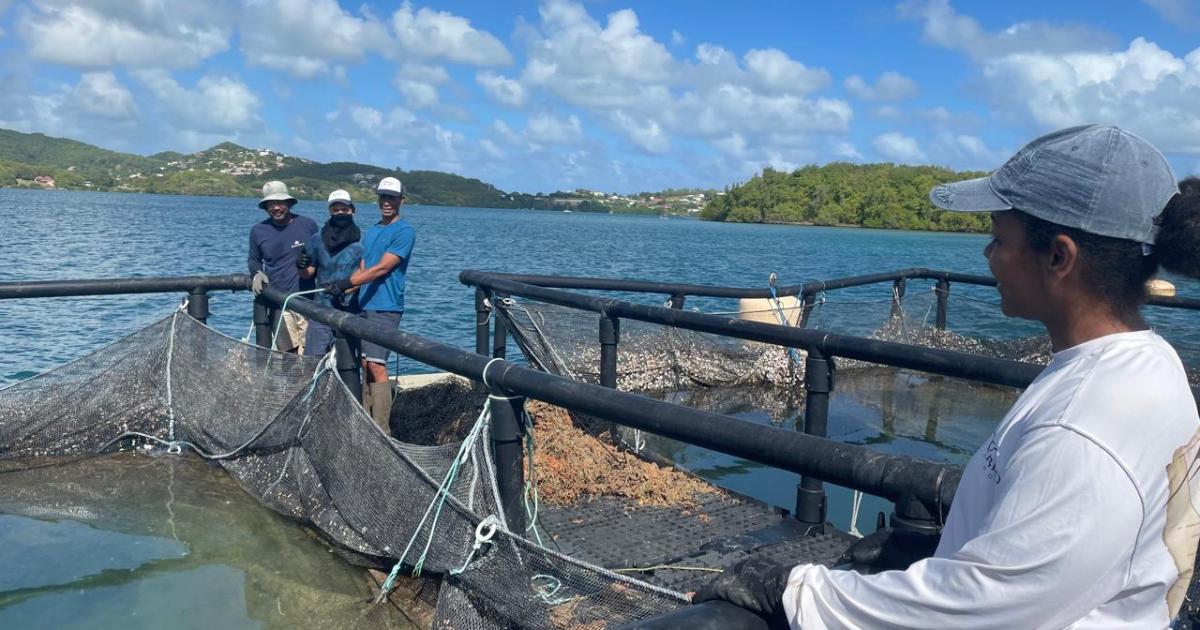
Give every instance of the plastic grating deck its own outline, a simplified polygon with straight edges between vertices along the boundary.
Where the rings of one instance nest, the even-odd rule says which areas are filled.
[[[576,558],[675,590],[691,591],[712,577],[714,573],[694,568],[723,568],[751,556],[766,556],[787,564],[814,563],[831,565],[856,538],[827,526],[827,534],[808,535],[798,523],[778,510],[753,501],[726,495],[710,497],[694,508],[640,507],[620,499],[600,498],[567,508],[541,505],[539,520],[545,534],[552,536],[559,551]],[[663,565],[681,568],[654,568]]]

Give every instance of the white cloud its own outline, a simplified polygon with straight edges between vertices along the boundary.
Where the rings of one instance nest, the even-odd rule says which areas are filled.
[[[2,17],[13,4],[14,0],[0,0],[0,17]],[[6,35],[5,29],[0,28],[0,38]]]
[[[658,102],[670,97],[664,85],[675,76],[676,63],[664,46],[640,31],[636,14],[629,8],[612,13],[603,27],[589,16],[581,5],[564,0],[548,0],[538,9],[543,21],[540,30],[529,34],[528,62],[523,75],[523,83],[541,86],[571,104],[580,106],[618,108],[651,101]]]
[[[482,149],[488,156],[494,159],[502,159],[506,157],[505,152],[494,142],[490,139],[484,138],[479,141]]]
[[[352,121],[362,130],[370,133],[374,133],[380,131],[383,124],[383,113],[374,108],[362,106],[352,106],[349,113]]]
[[[774,49],[750,50],[744,57],[747,69],[763,86],[772,91],[793,94],[806,94],[826,87],[830,82],[830,75],[823,69],[809,69],[803,63],[793,60],[780,50]]]
[[[1189,29],[1194,28],[1200,23],[1195,5],[1192,0],[1141,0],[1156,11],[1166,20],[1177,26]]]
[[[1052,24],[1044,22],[1020,22],[994,33],[986,32],[975,18],[960,14],[950,5],[949,0],[910,0],[900,5],[899,10],[902,17],[923,22],[922,36],[925,41],[948,48],[960,50],[976,58],[985,58],[1017,52],[1030,52],[1057,53],[1101,49],[1113,43],[1113,37],[1107,33],[1085,25],[1071,24]]]
[[[747,146],[747,141],[741,134],[733,133],[728,136],[714,140],[712,144],[720,150],[729,155],[735,157],[745,157]]]
[[[354,159],[369,159],[377,163],[398,164],[407,169],[426,168],[451,172],[464,172],[463,155],[472,155],[478,150],[475,141],[468,141],[462,133],[431,123],[407,109],[398,107],[385,112],[375,108],[356,104],[343,107],[331,121],[336,125],[344,119],[351,124],[341,126],[339,137],[344,140],[343,150]]]
[[[677,119],[694,135],[715,137],[727,134],[731,127],[747,132],[767,133],[776,131],[787,132],[838,132],[847,130],[853,114],[852,109],[844,101],[823,98],[812,100],[793,95],[767,95],[756,92],[749,87],[726,84],[711,91],[685,94],[678,103]]]
[[[522,107],[526,100],[526,91],[520,82],[489,71],[485,71],[476,74],[476,82],[495,100],[499,103],[515,107]]]
[[[564,119],[547,114],[538,114],[530,117],[526,125],[525,132],[526,137],[531,141],[538,144],[563,144],[577,142],[583,135],[582,126],[578,116],[572,115]]]
[[[335,0],[254,0],[247,3],[242,17],[239,37],[240,47],[248,63],[285,71],[300,78],[309,78],[326,74],[340,75],[345,72],[341,64],[362,61],[366,52],[385,47],[387,40],[386,27],[372,16],[356,17],[341,8]]]
[[[874,138],[872,144],[876,151],[882,156],[890,161],[901,163],[919,163],[926,160],[926,156],[915,139],[897,132],[888,132]]]
[[[999,166],[1011,155],[1012,151],[1006,149],[1000,150],[991,149],[982,138],[971,134],[944,132],[937,133],[933,138],[932,143],[933,152],[941,163],[948,165],[952,164],[959,168],[968,168],[978,170],[991,170]]]
[[[132,93],[110,72],[89,72],[82,75],[79,82],[72,91],[68,102],[90,114],[117,121],[133,119],[137,117],[137,110]]]
[[[497,66],[512,64],[512,58],[506,47],[494,36],[489,33],[475,29],[466,18],[440,11],[424,8],[414,11],[411,2],[405,1],[397,11],[393,13],[391,21],[396,38],[395,43],[407,54],[420,58],[435,59],[480,66]]]
[[[431,108],[439,104],[439,96],[438,87],[450,81],[449,75],[443,67],[439,66],[410,61],[404,63],[397,72],[393,84],[397,91],[401,93],[409,107],[416,109]]]
[[[860,161],[864,158],[852,142],[844,141],[833,144],[833,153],[837,158],[852,161]]]
[[[900,108],[890,105],[883,105],[872,110],[871,114],[876,118],[887,120],[900,120],[904,118],[904,113]]]
[[[874,85],[868,85],[859,75],[851,75],[844,81],[844,85],[851,94],[863,100],[896,101],[912,98],[917,95],[918,89],[917,84],[911,79],[894,71],[888,71],[879,76]]]
[[[218,75],[206,75],[197,82],[194,89],[183,87],[165,71],[155,70],[146,70],[135,73],[136,77],[152,92],[165,107],[174,124],[185,129],[196,132],[215,133],[252,130],[261,127],[262,121],[257,113],[262,101],[243,83],[234,77]]]
[[[65,135],[72,131],[64,119],[60,110],[67,97],[66,90],[61,90],[47,94],[35,92],[26,77],[10,73],[0,74],[0,127],[26,132],[40,132],[52,135]]]
[[[612,113],[611,119],[616,128],[620,130],[628,141],[634,145],[649,153],[658,154],[666,153],[671,147],[669,138],[656,120],[648,119],[637,119],[622,110],[617,110]]]
[[[1191,153],[1200,153],[1200,82],[1200,47],[1182,59],[1141,38],[1136,38],[1125,51],[1050,55],[1032,53],[1012,54],[983,63],[982,73],[993,88],[992,99],[1023,112],[1042,128],[1054,128],[1093,122],[1120,125],[1140,134],[1165,151]]]
[[[964,52],[976,62],[985,92],[994,110],[1028,122],[1039,131],[1086,123],[1112,124],[1131,129],[1168,153],[1200,153],[1200,57],[1200,47],[1181,57],[1143,38],[1136,38],[1123,50],[1111,44],[1111,37],[1082,26],[1018,23],[996,32],[986,32],[974,18],[956,13],[947,0],[927,0],[903,4],[901,13],[923,22],[926,40]],[[941,123],[953,127],[963,115],[951,117],[947,111]]]
[[[815,149],[828,141],[812,137],[816,134],[845,133],[854,114],[846,101],[818,96],[831,82],[827,70],[810,66],[776,49],[754,49],[740,56],[714,43],[698,43],[691,59],[677,59],[668,51],[668,45],[681,46],[681,38],[660,42],[640,30],[638,14],[628,9],[611,12],[602,21],[589,15],[586,5],[568,0],[545,0],[539,9],[540,23],[518,26],[518,39],[525,44],[527,62],[518,79],[527,100],[544,91],[606,122],[639,150],[650,153],[701,149],[688,140],[697,140],[719,150],[723,164],[712,168],[728,177],[729,164],[736,162],[736,171],[750,173],[765,163],[787,165],[819,156]],[[688,168],[688,176],[696,177],[695,169]]]
[[[71,0],[33,0],[30,8],[19,21],[19,30],[29,44],[29,56],[35,60],[74,67],[97,69],[125,66],[136,68],[189,68],[228,48],[232,27],[229,17],[231,12],[223,1],[201,3],[178,0],[127,2],[116,0],[75,1]]]
[[[680,46],[686,42],[686,38],[677,30],[672,30],[671,35],[671,44],[674,46]]]

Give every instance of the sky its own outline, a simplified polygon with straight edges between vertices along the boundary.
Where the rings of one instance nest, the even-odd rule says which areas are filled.
[[[64,137],[142,155],[168,150],[193,152],[226,140],[319,161],[354,161],[407,170],[439,170],[481,179],[505,190],[534,193],[581,188],[622,193],[680,188],[721,188],[747,179],[766,167],[782,170],[835,161],[931,164],[958,169],[992,170],[1027,141],[1045,132],[1080,123],[1115,124],[1147,138],[1166,154],[1179,175],[1200,174],[1200,0],[1095,0],[979,2],[928,0],[838,2],[665,0],[553,0],[366,2],[339,0],[0,0],[0,127]]]

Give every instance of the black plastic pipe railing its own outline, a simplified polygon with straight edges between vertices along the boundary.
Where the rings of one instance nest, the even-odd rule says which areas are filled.
[[[249,276],[242,274],[189,276],[165,278],[161,277],[19,282],[0,282],[0,299],[9,299],[156,293],[227,290],[248,290],[250,286]]]
[[[590,311],[612,317],[625,318],[788,347],[804,348],[817,351],[826,356],[836,356],[1009,386],[1026,387],[1041,370],[1042,366],[1004,359],[982,357],[954,351],[928,348],[813,330],[759,323],[733,317],[638,304],[520,283],[481,271],[469,270],[460,273],[460,281],[465,284],[552,304]]]
[[[548,288],[584,290],[595,290],[661,294],[671,296],[673,308],[680,308],[685,298],[690,296],[728,298],[770,298],[772,294],[769,288],[732,287],[590,277],[492,273],[492,277]],[[820,292],[911,279],[936,280],[943,295],[951,282],[982,286],[996,286],[996,280],[989,276],[920,268],[909,268],[899,270],[777,287],[775,293],[779,296],[809,296]],[[1147,305],[1200,310],[1200,298],[1174,297],[1149,297]]]
[[[893,500],[909,492],[924,503],[946,509],[950,506],[960,473],[958,469],[908,457],[885,454],[862,446],[846,444],[698,410],[600,386],[584,383],[502,361],[495,361],[487,371],[486,383],[510,393],[527,396],[599,418],[799,474],[816,475],[829,482]],[[350,335],[373,342],[425,364],[483,383],[485,368],[493,358],[401,331],[379,328],[354,315],[331,309],[305,299],[292,299],[287,308]],[[287,294],[268,286],[262,295],[276,303],[281,303]]]
[[[636,293],[651,293],[684,296],[735,298],[770,298],[772,294],[769,288],[745,288],[604,278],[494,273],[492,277],[549,288],[618,291]],[[991,277],[920,268],[912,268],[886,272],[841,278],[836,280],[807,282],[803,284],[776,287],[776,294],[780,296],[791,296],[906,279],[944,279],[948,281],[994,286],[996,281]]]

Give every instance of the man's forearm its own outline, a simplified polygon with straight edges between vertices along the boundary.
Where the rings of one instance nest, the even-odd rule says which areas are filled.
[[[380,264],[367,269],[360,270],[352,274],[350,278],[352,283],[356,286],[360,286],[369,282],[376,280],[385,276],[393,270],[396,265],[386,265]]]

